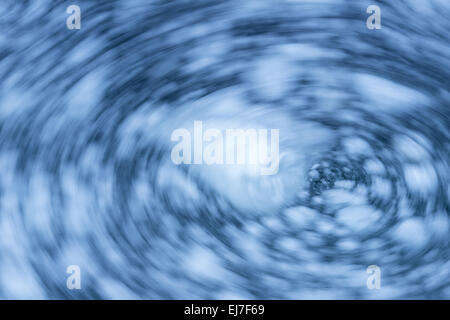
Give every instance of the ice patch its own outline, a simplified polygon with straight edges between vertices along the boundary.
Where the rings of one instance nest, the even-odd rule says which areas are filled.
[[[355,232],[359,232],[372,227],[377,221],[381,217],[381,213],[375,210],[369,206],[364,206],[355,206],[347,207],[339,211],[337,215],[337,220],[345,225]]]
[[[431,193],[436,189],[437,185],[437,178],[436,173],[432,165],[428,164],[422,166],[410,165],[404,165],[404,173],[405,181],[410,191],[419,193],[423,195]]]
[[[355,76],[355,83],[361,92],[362,95],[374,103],[368,106],[372,112],[381,111],[388,111],[386,112],[408,109],[419,104],[425,104],[428,100],[424,95],[419,92],[386,79],[367,74],[359,74]]]
[[[291,222],[295,227],[300,228],[305,226],[311,223],[318,215],[317,211],[314,210],[310,208],[302,206],[298,206],[300,207],[295,207],[286,209],[284,210],[284,214],[290,224]]]
[[[425,229],[423,220],[418,218],[411,218],[401,222],[398,226],[394,232],[394,238],[403,243],[409,246],[414,247],[419,247],[426,243],[428,236]]]
[[[352,137],[345,139],[344,144],[345,151],[351,154],[371,154],[372,150],[369,144],[364,140],[360,138]]]

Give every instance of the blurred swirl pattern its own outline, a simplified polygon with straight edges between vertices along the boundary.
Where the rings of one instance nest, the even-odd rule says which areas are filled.
[[[0,298],[71,299],[450,299],[450,153],[450,2],[446,0],[359,1],[329,0],[198,0],[99,0],[95,1],[1,0],[0,13]],[[280,165],[278,175],[262,176],[228,167],[174,165],[170,159],[172,130],[192,125],[194,120],[231,127],[256,126],[280,129]],[[81,30],[68,30],[66,8],[73,3],[81,7]],[[82,290],[69,290],[66,286],[68,265],[81,267]],[[381,30],[369,30],[366,25],[368,5],[381,6]],[[381,290],[369,290],[366,286],[368,265],[378,265],[381,270]]]

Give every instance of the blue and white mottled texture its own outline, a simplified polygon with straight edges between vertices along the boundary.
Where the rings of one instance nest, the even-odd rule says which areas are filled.
[[[166,1],[124,0],[73,1],[39,0],[29,1],[1,0],[0,11],[0,298],[125,299],[339,299],[450,298],[450,173],[450,2],[446,0],[359,1],[189,0]],[[261,176],[227,167],[175,166],[170,159],[170,133],[176,128],[190,126],[194,120],[225,127],[258,126],[280,129],[280,167],[277,176]],[[372,3],[382,7],[382,30],[366,29],[366,7]],[[78,3],[82,12],[81,30],[66,29],[66,6]],[[371,291],[366,288],[366,269],[371,264],[382,268],[382,288]],[[80,265],[82,272],[82,290],[66,289],[67,265]]]

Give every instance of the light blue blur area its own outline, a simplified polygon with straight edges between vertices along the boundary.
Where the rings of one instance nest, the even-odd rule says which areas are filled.
[[[136,0],[74,1],[81,9],[81,30],[69,30],[66,25],[68,1],[0,1],[0,299],[450,299],[450,153],[450,2],[444,0],[358,1],[255,0],[153,1]],[[206,129],[279,129],[279,168],[275,175],[259,175],[247,166],[173,164],[171,134],[180,127],[191,130],[195,121],[201,121]],[[368,289],[366,269],[373,264],[381,269],[381,289]],[[381,29],[367,29],[368,5],[378,5],[381,10]],[[67,266],[80,266],[81,289],[69,289]]]

